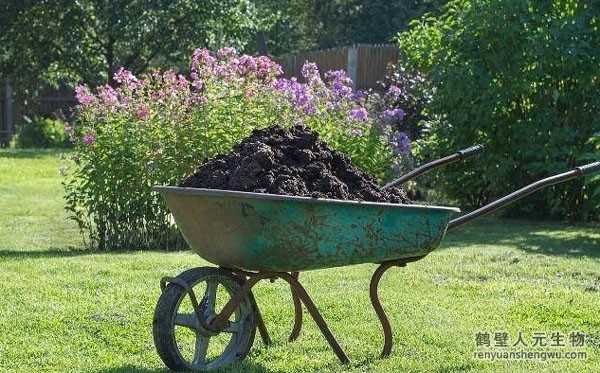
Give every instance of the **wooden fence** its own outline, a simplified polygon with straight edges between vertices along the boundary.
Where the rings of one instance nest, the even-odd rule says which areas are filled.
[[[15,94],[18,90],[18,84],[6,80],[0,82],[0,145],[7,146],[16,131],[19,124],[23,122],[23,115],[34,116],[49,117],[54,116],[61,112],[65,114],[76,105],[75,93],[70,89],[64,88],[57,90],[49,90],[41,93],[34,105],[25,106],[23,101]]]
[[[354,82],[356,88],[360,89],[377,88],[377,82],[385,78],[387,66],[391,63],[395,63],[398,58],[398,47],[394,44],[372,45],[359,44],[355,46],[343,47],[310,52],[304,52],[293,55],[285,55],[275,60],[282,66],[285,77],[296,77],[301,78],[301,69],[304,63],[307,61],[316,63],[322,73],[331,70],[344,70]]]

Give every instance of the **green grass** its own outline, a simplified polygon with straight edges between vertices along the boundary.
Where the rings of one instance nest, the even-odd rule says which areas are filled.
[[[393,326],[395,343],[391,357],[382,360],[377,358],[382,346],[382,331],[368,299],[369,280],[375,266],[370,264],[301,273],[301,279],[352,362],[347,366],[341,366],[307,313],[302,332],[297,342],[286,342],[293,321],[293,311],[287,285],[282,281],[259,283],[255,294],[274,342],[273,347],[265,348],[257,337],[249,358],[223,371],[236,372],[600,372],[600,228],[596,225],[572,225],[486,218],[449,233],[439,248],[427,257],[404,268],[392,268],[382,279],[380,294]],[[191,267],[211,265],[189,252],[152,252],[96,253],[85,251],[76,227],[63,210],[57,152],[0,150],[0,372],[161,372],[166,371],[154,349],[151,330],[152,316],[159,293],[158,281],[163,276],[173,276]],[[508,332],[512,342],[520,331],[529,343],[536,331],[549,336],[555,331],[565,335],[580,330],[588,334],[585,347],[574,348],[569,346],[546,348],[551,351],[585,351],[588,359],[569,361],[481,361],[473,358],[473,352],[486,349],[476,345],[475,333],[488,333],[493,341],[495,332]],[[529,345],[524,351],[535,351]]]

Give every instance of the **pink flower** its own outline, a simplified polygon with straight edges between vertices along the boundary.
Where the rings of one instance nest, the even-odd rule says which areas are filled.
[[[95,142],[95,136],[93,133],[89,132],[83,136],[82,141],[84,144],[90,146],[94,144]]]
[[[236,55],[237,53],[236,49],[232,47],[226,47],[217,51],[217,57],[222,58],[231,57]]]
[[[117,94],[114,88],[107,84],[102,87],[98,88],[98,98],[106,105],[111,106],[112,104],[116,104],[118,101]]]
[[[200,73],[204,76],[204,74],[211,70],[216,61],[211,55],[209,49],[196,49],[193,53],[192,57],[191,70]]]
[[[122,67],[116,72],[114,76],[114,80],[119,83],[124,83],[130,86],[132,82],[136,82],[137,78],[133,75],[131,71],[127,70]]]
[[[82,85],[77,85],[75,89],[76,98],[80,104],[86,106],[94,103],[96,99],[90,92],[88,88]]]
[[[139,120],[143,120],[146,119],[149,115],[149,111],[147,107],[143,107],[138,111],[137,115],[137,119]]]

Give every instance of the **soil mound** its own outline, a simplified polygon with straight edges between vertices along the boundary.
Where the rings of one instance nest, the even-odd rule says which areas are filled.
[[[252,135],[235,145],[231,154],[218,156],[214,159],[207,161],[192,175],[181,182],[180,186],[187,187],[231,190],[286,195],[378,202],[401,203],[411,203],[403,189],[395,188],[381,190],[372,176],[356,168],[347,156],[333,149],[318,139],[318,134],[300,125],[287,129],[277,126],[261,130],[255,130]]]

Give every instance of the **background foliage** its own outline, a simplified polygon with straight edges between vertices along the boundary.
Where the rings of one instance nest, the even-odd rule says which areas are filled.
[[[37,117],[31,118],[25,117],[24,122],[19,128],[17,133],[12,137],[11,146],[18,148],[64,148],[70,146],[65,129],[65,125],[62,121],[54,119]]]
[[[417,18],[425,12],[439,9],[447,0],[340,1],[310,0],[203,0],[149,1],[117,0],[113,1],[95,0],[72,1],[68,0],[8,0],[0,3],[0,44],[3,48],[0,54],[0,79],[9,77],[22,84],[18,94],[32,98],[37,90],[50,86],[83,84],[94,85],[109,82],[121,66],[137,75],[155,68],[187,67],[187,58],[195,48],[219,49],[224,46],[231,46],[248,53],[264,52],[274,56],[306,50],[360,43],[386,43],[412,19]],[[257,45],[258,35],[262,38],[266,52]]]
[[[437,157],[476,143],[483,143],[488,150],[473,166],[458,165],[441,171],[434,187],[464,205],[478,206],[540,178],[571,169],[595,158],[589,139],[600,127],[600,96],[596,93],[600,74],[600,38],[599,27],[600,1],[586,2],[572,0],[550,1],[528,1],[454,0],[449,3],[441,16],[424,18],[412,24],[411,30],[398,36],[399,46],[404,60],[412,69],[423,71],[431,81],[435,92],[427,113],[431,119],[425,126],[428,136],[420,143],[423,157]],[[582,179],[559,185],[535,194],[507,212],[532,216],[550,216],[587,219],[598,215],[590,188],[585,186]]]
[[[257,22],[253,3],[248,0],[178,0],[174,1],[90,0],[73,1],[67,0],[24,0],[20,1],[3,1],[0,7],[0,42],[2,49],[0,56],[0,77],[10,77],[21,82],[21,94],[26,94],[26,90],[36,91],[46,85],[55,86],[65,84],[72,87],[78,83],[94,85],[109,82],[120,67],[125,67],[136,74],[148,71],[157,66],[186,66],[188,57],[194,48],[225,45],[244,47],[252,41],[252,31]]]
[[[276,0],[258,0],[256,4],[260,14],[264,16],[263,29],[269,53],[276,56],[306,50],[328,48],[359,43],[389,43],[398,32],[405,29],[410,20],[418,18],[426,12],[434,12],[448,1],[444,0],[373,0],[369,1],[355,0],[291,0],[284,2]]]

